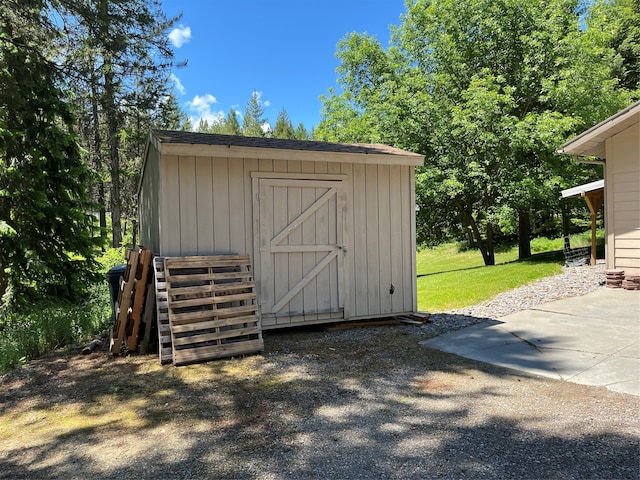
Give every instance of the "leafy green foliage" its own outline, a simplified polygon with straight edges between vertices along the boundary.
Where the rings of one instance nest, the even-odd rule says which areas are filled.
[[[107,248],[100,257],[95,258],[99,265],[99,281],[86,288],[82,299],[72,302],[54,298],[39,299],[19,310],[6,310],[0,312],[0,373],[27,361],[60,348],[67,348],[87,342],[91,336],[108,328],[111,321],[111,302],[108,284],[104,275],[112,268],[125,263],[125,248]]]
[[[6,312],[0,315],[0,373],[27,361],[50,352],[54,350],[79,344],[86,341],[94,334],[107,327],[111,316],[109,294],[106,283],[93,286],[86,294],[85,300],[76,304],[53,299],[39,302],[18,312]]]
[[[382,142],[425,154],[425,166],[417,170],[418,243],[432,245],[446,238],[466,238],[480,249],[486,264],[495,263],[494,239],[517,233],[527,245],[533,228],[560,211],[560,189],[596,179],[597,169],[578,165],[555,151],[568,138],[629,104],[632,94],[620,85],[614,73],[616,55],[612,38],[623,28],[605,28],[603,21],[581,30],[581,12],[578,0],[531,1],[507,0],[420,0],[409,2],[401,24],[393,29],[392,45],[386,49],[374,38],[364,34],[350,34],[338,44],[340,94],[331,89],[323,99],[323,120],[313,133],[324,140]],[[624,16],[621,10],[607,3],[609,11]],[[610,3],[627,4],[628,0]]]

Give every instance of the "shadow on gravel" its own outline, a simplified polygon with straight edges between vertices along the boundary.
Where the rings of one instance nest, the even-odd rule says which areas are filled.
[[[231,479],[398,478],[633,478],[639,477],[638,399],[597,389],[530,377],[419,346],[420,328],[400,326],[339,332],[289,332],[267,335],[264,354],[182,367],[162,366],[152,357],[112,359],[105,355],[49,357],[0,378],[0,478],[227,478]]]

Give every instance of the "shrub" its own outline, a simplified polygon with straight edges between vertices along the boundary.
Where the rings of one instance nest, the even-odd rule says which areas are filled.
[[[105,282],[90,287],[85,301],[74,304],[64,301],[45,300],[39,303],[35,303],[19,311],[5,311],[0,317],[0,373],[29,360],[61,348],[66,348],[86,341],[94,334],[105,328],[110,320],[110,302],[107,284]]]

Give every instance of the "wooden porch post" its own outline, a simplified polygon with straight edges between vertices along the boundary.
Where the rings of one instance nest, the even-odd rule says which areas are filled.
[[[591,257],[590,261],[591,265],[596,265],[596,230],[597,214],[604,200],[604,191],[596,191],[584,194],[584,197],[591,214]]]

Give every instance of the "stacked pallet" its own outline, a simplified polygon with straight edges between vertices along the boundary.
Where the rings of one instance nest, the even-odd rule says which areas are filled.
[[[152,308],[148,293],[148,283],[152,254],[150,250],[141,247],[127,252],[127,265],[125,273],[120,282],[120,288],[115,310],[115,324],[111,332],[110,345],[110,352],[114,355],[119,355],[125,347],[129,352],[137,349],[140,338],[141,325],[146,319],[146,327],[150,327],[152,315],[148,311]],[[150,328],[145,328],[144,344],[148,345],[149,339],[147,335],[148,330],[150,336]]]
[[[160,361],[163,364],[171,362],[173,358],[170,326],[169,319],[167,293],[167,289],[165,273],[164,257],[155,257],[153,262],[154,268],[154,277],[156,308],[158,343],[158,350]]]
[[[604,271],[606,279],[605,284],[606,288],[621,288],[623,281],[625,277],[625,273],[624,270],[616,269],[609,269]]]
[[[174,365],[179,365],[219,358],[259,352],[264,348],[252,271],[248,255],[219,255],[215,256],[169,257],[164,259],[165,279],[173,361]]]

